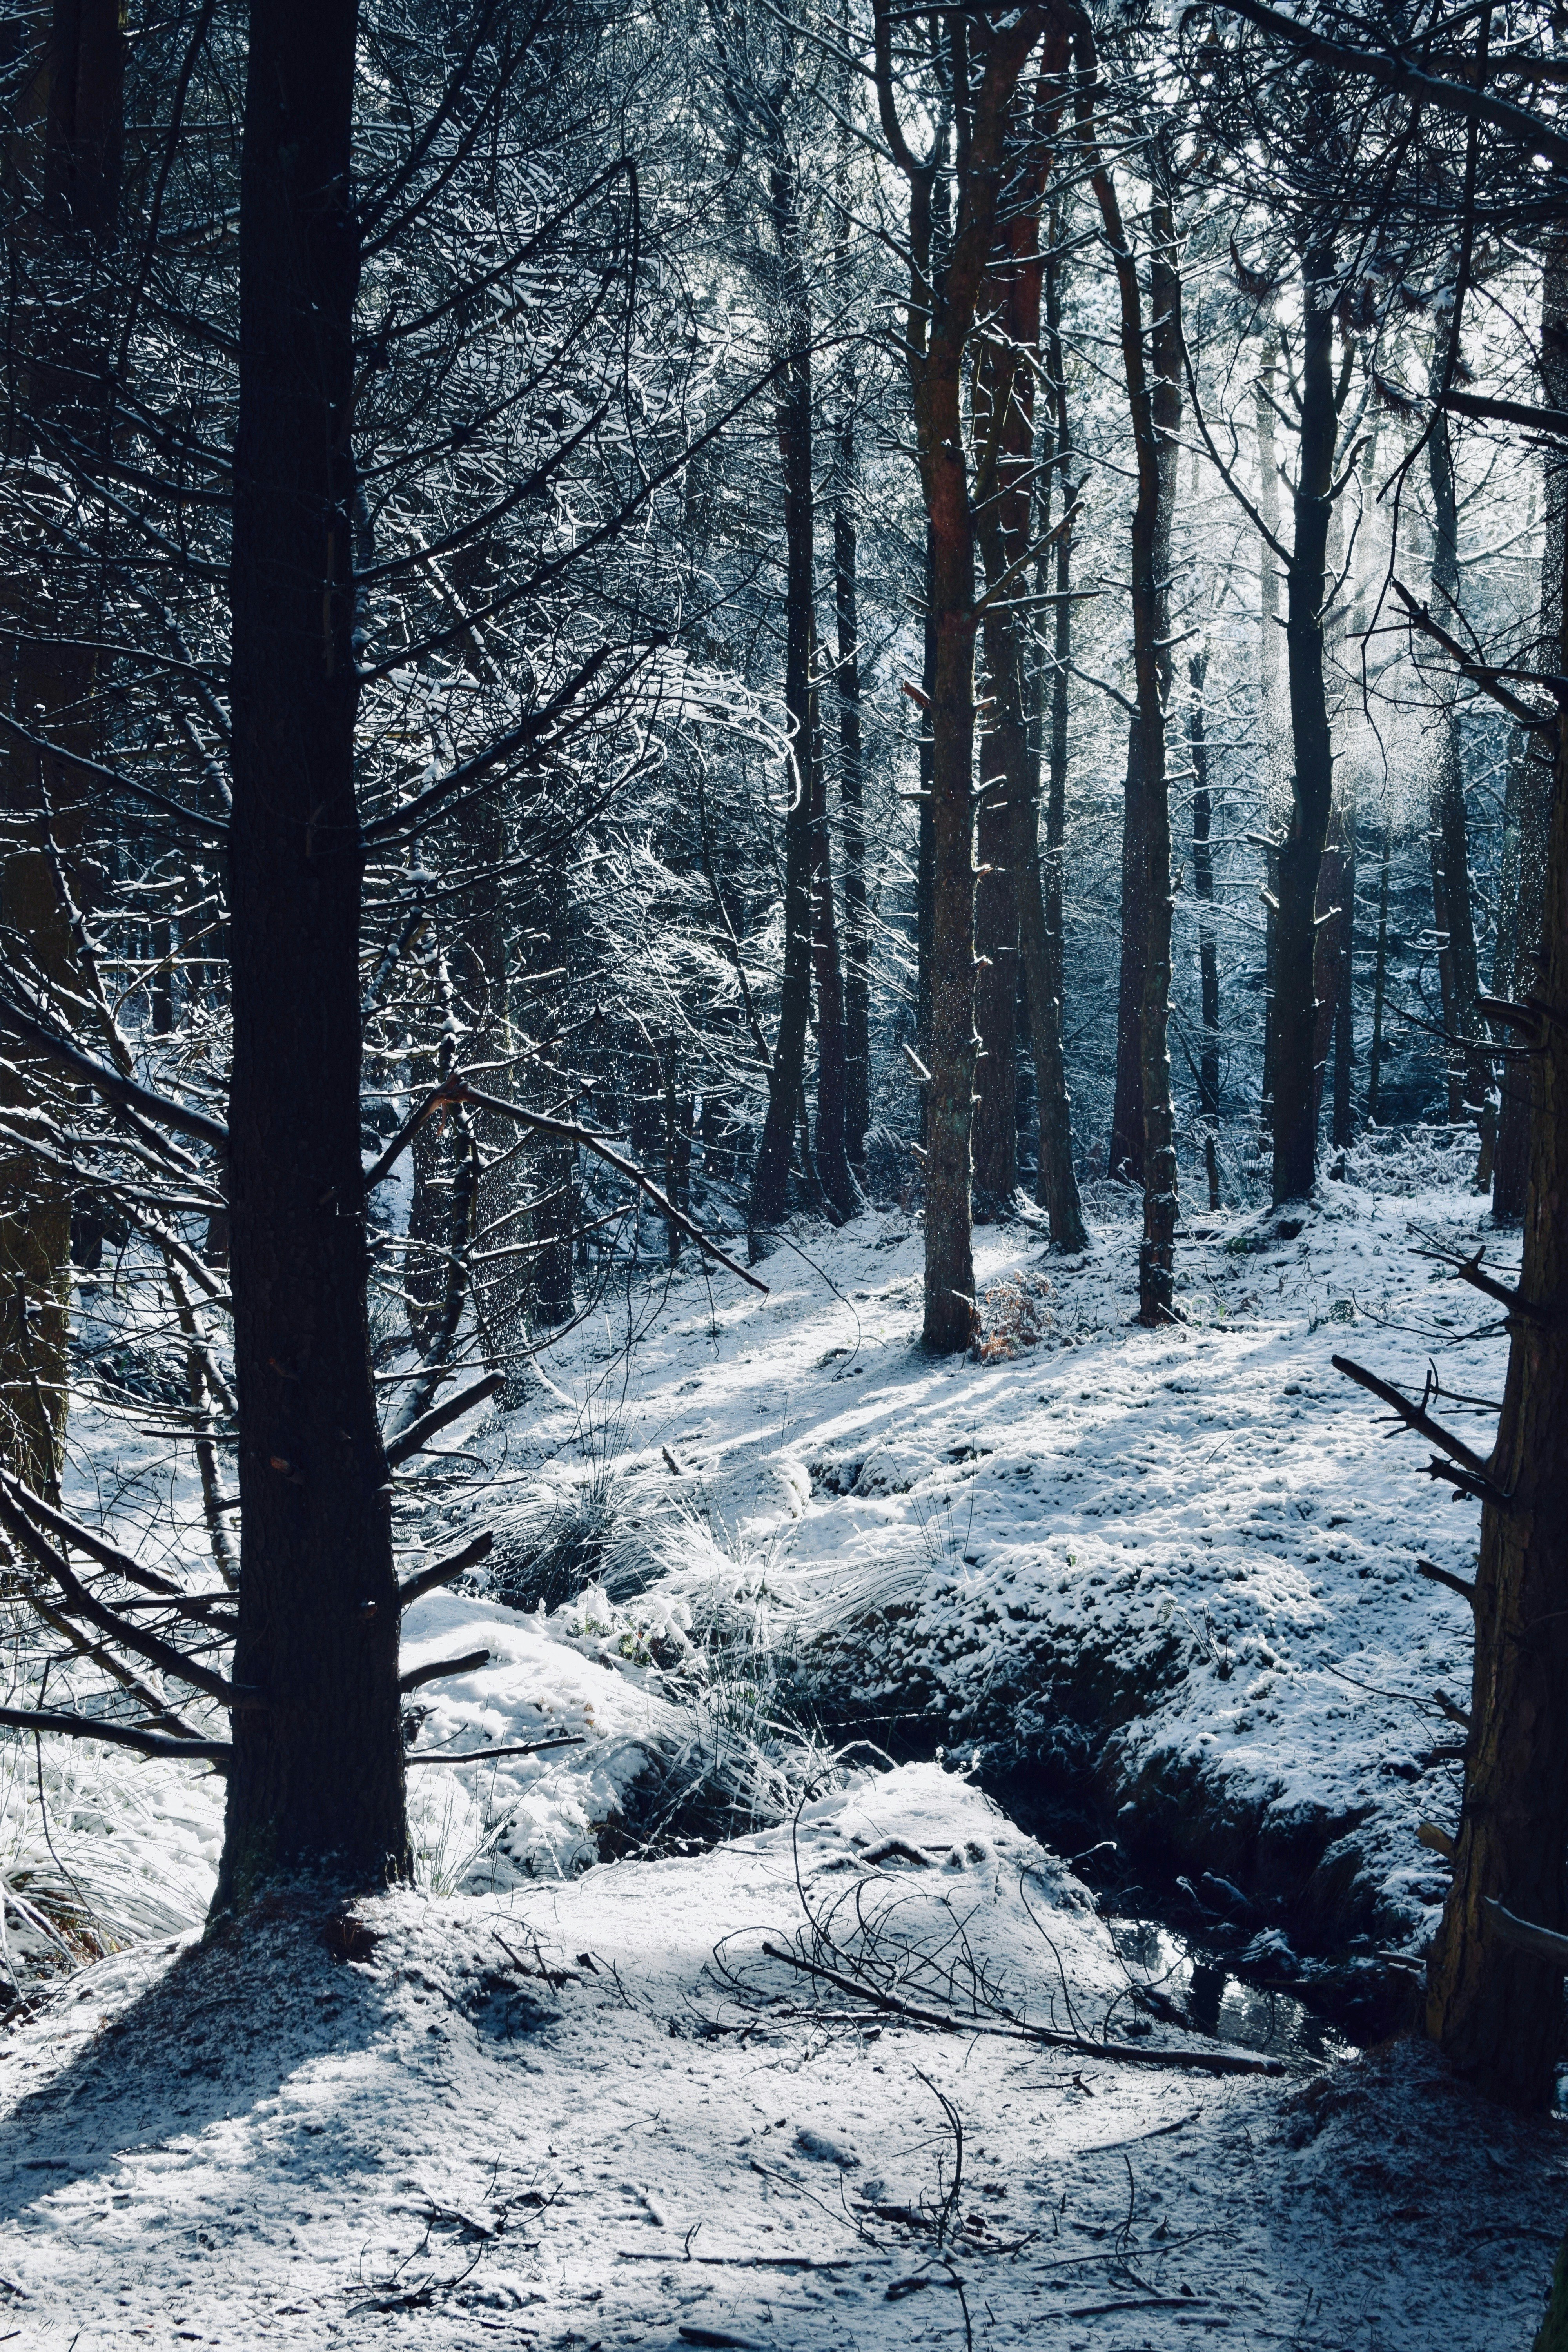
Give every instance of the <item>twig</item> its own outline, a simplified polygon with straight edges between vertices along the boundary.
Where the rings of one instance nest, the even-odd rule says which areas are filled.
[[[405,1755],[405,1767],[432,1763],[461,1764],[551,1753],[585,1744],[585,1735],[563,1735],[552,1740],[450,1753],[432,1751]],[[454,1671],[449,1666],[443,1671]]]
[[[799,1970],[836,1984],[841,1990],[909,2021],[945,2032],[1010,2038],[1046,2046],[1068,2049],[1095,2058],[1160,2066],[1192,2067],[1216,2074],[1259,2074],[1278,2075],[1285,2072],[1281,2060],[1232,2051],[1178,2051],[1110,2042],[1018,2023],[962,2018],[917,2006],[875,1990],[819,1963],[809,1962],[764,1941],[763,1953]]]

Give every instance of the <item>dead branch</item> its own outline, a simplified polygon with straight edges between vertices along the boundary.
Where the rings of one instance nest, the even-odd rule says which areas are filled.
[[[1194,2067],[1215,2074],[1282,2074],[1280,2060],[1227,2050],[1200,2051],[1154,2049],[1133,2043],[1105,2042],[1042,2027],[961,2017],[913,2004],[865,1985],[845,1974],[763,1942],[763,1954],[806,1974],[832,1982],[841,1990],[909,2021],[952,2032],[979,2033],[1066,2049],[1100,2059],[1170,2067]]]
[[[1473,1582],[1425,1559],[1418,1559],[1415,1564],[1417,1573],[1422,1577],[1447,1587],[1464,1598],[1473,1610],[1475,1603],[1475,1588]]]
[[[462,1764],[544,1754],[585,1744],[585,1735],[563,1735],[550,1740],[466,1751],[415,1753],[405,1757],[405,1767],[430,1763]]]
[[[489,1663],[491,1653],[486,1648],[460,1656],[434,1662],[405,1673],[399,1679],[399,1690],[404,1694],[439,1679],[478,1670]]]
[[[1483,1493],[1503,1503],[1507,1499],[1493,1484],[1487,1462],[1392,1385],[1351,1360],[1335,1353],[1331,1359],[1333,1368],[1360,1385],[1390,1407],[1408,1427],[1421,1434],[1453,1458]]]
[[[472,1539],[457,1552],[403,1580],[398,1590],[399,1610],[405,1610],[425,1594],[447,1583],[487,1557],[493,1547],[493,1533],[487,1530]]]
[[[131,1624],[92,1595],[79,1581],[62,1553],[49,1544],[16,1499],[16,1483],[0,1470],[0,1521],[59,1587],[66,1609],[174,1679],[180,1680],[231,1708],[242,1702],[235,1688],[226,1678],[195,1663],[161,1637]]]
[[[384,1447],[388,1468],[395,1468],[421,1449],[429,1437],[498,1391],[504,1384],[504,1374],[496,1370],[432,1407]]]
[[[233,1754],[229,1743],[192,1738],[176,1738],[132,1727],[117,1725],[62,1711],[0,1707],[0,1726],[38,1732],[46,1731],[91,1738],[130,1748],[147,1756],[204,1759],[225,1769]]]
[[[1568,1967],[1568,1936],[1523,1920],[1512,1914],[1496,1897],[1484,1897],[1483,1906],[1500,1937],[1507,1943],[1552,1961],[1561,1967]]]

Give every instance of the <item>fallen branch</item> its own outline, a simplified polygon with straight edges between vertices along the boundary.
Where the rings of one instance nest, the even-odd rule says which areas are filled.
[[[461,1656],[433,1662],[424,1666],[412,1669],[401,1675],[398,1685],[400,1692],[406,1693],[439,1679],[478,1670],[489,1663],[491,1653],[486,1648]]]
[[[1260,2074],[1279,2076],[1284,2070],[1280,2060],[1232,2050],[1194,2051],[1150,2048],[1141,2044],[1097,2042],[1087,2036],[1017,2023],[965,2018],[913,2004],[865,1985],[845,1974],[763,1942],[763,1954],[809,1975],[829,1981],[845,1992],[909,2021],[952,2032],[979,2033],[1072,2051],[1099,2059],[1178,2068],[1192,2067],[1216,2074]]]
[[[205,1759],[226,1768],[233,1754],[229,1742],[183,1739],[59,1711],[0,1707],[0,1726],[38,1732],[48,1731],[100,1740],[111,1745],[121,1746],[148,1756]]]

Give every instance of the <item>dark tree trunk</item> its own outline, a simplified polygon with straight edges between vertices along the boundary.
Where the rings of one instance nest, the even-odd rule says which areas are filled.
[[[240,226],[240,374],[231,576],[233,756],[229,919],[235,1049],[230,1105],[233,1290],[240,1427],[241,1571],[233,1762],[216,1906],[244,1906],[268,1877],[321,1866],[366,1885],[408,1874],[389,1478],[375,1411],[365,1313],[365,1209],[361,1170],[359,927],[363,856],[354,792],[355,688],[352,570],[353,313],[359,268],[352,174],[355,0],[253,0],[246,93]]]
[[[835,1219],[845,1223],[855,1213],[858,1202],[847,1152],[847,1046],[845,991],[838,942],[818,692],[815,682],[811,688],[812,722],[811,794],[811,878],[812,951],[816,987],[818,1067],[817,1112],[814,1163],[823,1199]]]
[[[776,156],[770,168],[770,206],[786,277],[789,305],[787,364],[781,377],[775,420],[782,464],[786,551],[785,718],[792,744],[785,772],[784,952],[779,1024],[769,1076],[767,1108],[752,1175],[748,1217],[752,1255],[759,1254],[766,1230],[782,1223],[787,1212],[791,1146],[803,1087],[810,1006],[812,944],[812,768],[816,745],[812,657],[815,644],[814,522],[811,325],[802,270],[798,184],[793,163]]]
[[[869,1115],[869,909],[867,887],[863,794],[864,774],[858,617],[857,540],[854,516],[855,446],[853,419],[847,416],[839,436],[840,481],[834,513],[837,644],[836,680],[839,710],[839,785],[845,866],[845,929],[846,1151],[853,1166],[863,1167]]]
[[[1508,970],[1498,973],[1498,993],[1517,1003],[1541,992],[1545,899],[1544,879],[1552,814],[1552,776],[1539,735],[1531,735],[1512,766],[1517,783],[1516,882],[1512,918],[1512,950]],[[1502,1222],[1516,1222],[1523,1216],[1529,1166],[1530,1079],[1527,1065],[1507,1062],[1501,1066],[1501,1097],[1493,1175],[1493,1215]],[[1540,593],[1540,667],[1552,668],[1563,622],[1563,551],[1568,533],[1568,455],[1550,445],[1543,453],[1545,517]],[[1546,404],[1568,406],[1568,236],[1552,236],[1547,247],[1542,281],[1541,354],[1542,394]],[[1502,1031],[1498,1043],[1518,1043],[1517,1035]]]
[[[1173,1244],[1177,1208],[1176,1167],[1167,1036],[1170,995],[1172,914],[1170,822],[1165,764],[1165,701],[1172,663],[1167,645],[1170,521],[1177,451],[1169,436],[1179,409],[1180,308],[1169,205],[1158,196],[1152,213],[1152,295],[1153,377],[1145,362],[1143,315],[1136,259],[1125,232],[1112,180],[1093,142],[1092,98],[1079,95],[1080,136],[1118,279],[1121,353],[1137,456],[1137,494],[1132,519],[1131,554],[1136,714],[1130,730],[1128,772],[1129,810],[1136,801],[1143,850],[1141,891],[1143,949],[1139,1044],[1144,1216],[1139,1260],[1139,1319],[1151,1325],[1168,1319],[1173,1311]],[[1080,49],[1080,93],[1089,62],[1086,40]]]
[[[1276,736],[1279,698],[1279,575],[1273,549],[1265,541],[1259,558],[1259,755],[1265,783],[1263,816],[1266,829],[1271,833],[1275,821],[1277,761]],[[1278,540],[1279,522],[1279,482],[1273,395],[1279,370],[1279,338],[1270,325],[1255,395],[1259,474],[1259,512],[1267,530]],[[1275,1032],[1273,1009],[1276,982],[1277,928],[1279,872],[1276,848],[1265,849],[1264,906],[1264,1030],[1259,1112],[1260,1133],[1270,1136],[1273,1124]]]
[[[1435,915],[1439,937],[1451,1120],[1468,1119],[1484,1130],[1493,1115],[1490,1062],[1483,1045],[1483,1025],[1477,1003],[1480,984],[1473,920],[1461,741],[1457,702],[1451,690],[1446,692],[1430,802]],[[1434,512],[1432,579],[1436,609],[1452,609],[1459,581],[1458,507],[1450,437],[1446,415],[1436,410],[1426,443]],[[1438,365],[1433,390],[1440,389],[1441,369]]]
[[[1294,762],[1291,805],[1286,836],[1279,849],[1273,1015],[1273,1199],[1277,1204],[1310,1195],[1315,1175],[1318,1095],[1314,918],[1320,873],[1332,802],[1332,751],[1325,691],[1323,602],[1326,585],[1326,552],[1338,419],[1332,363],[1333,317],[1329,297],[1335,268],[1332,246],[1320,241],[1303,255],[1304,316],[1302,325],[1300,448],[1294,503],[1294,532],[1287,584],[1287,650]]]
[[[973,1138],[976,1194],[994,1213],[1009,1205],[1017,1182],[1017,1047],[1020,993],[1029,1012],[1037,1083],[1060,1008],[1047,1000],[1046,920],[1038,856],[1039,751],[1030,734],[1030,694],[1020,608],[1035,513],[1035,383],[1040,352],[1043,279],[1040,226],[1068,54],[1065,36],[1048,44],[1041,67],[1027,163],[1016,178],[994,264],[990,296],[1002,340],[984,352],[976,366],[973,401],[978,459],[974,489],[976,536],[990,598],[984,625],[984,649],[993,710],[983,742],[978,835],[976,1025],[981,1041]]]
[[[1489,2092],[1521,2107],[1550,2105],[1562,2044],[1563,1967],[1503,1940],[1485,1906],[1494,1897],[1517,1916],[1555,1931],[1568,1931],[1568,717],[1560,721],[1544,898],[1542,1003],[1548,1009],[1534,1034],[1529,1179],[1520,1278],[1502,1409],[1483,1498],[1479,1559],[1474,1594],[1475,1649],[1463,1801],[1455,1850],[1453,1884],[1428,1970],[1427,2028],[1451,2064]]]
[[[1145,888],[1148,861],[1144,751],[1141,720],[1130,721],[1123,794],[1120,908],[1121,945],[1119,962],[1114,1092],[1107,1172],[1129,1184],[1143,1182],[1143,1115],[1142,1044],[1142,1008],[1145,991],[1148,919]]]
[[[967,19],[952,19],[949,38],[958,110],[958,215],[933,301],[931,270],[934,156],[922,163],[910,152],[899,121],[890,20],[884,0],[875,13],[879,109],[891,151],[910,181],[912,269],[907,347],[914,401],[918,458],[931,546],[929,613],[934,656],[928,715],[931,740],[931,862],[929,940],[930,1029],[926,1098],[924,1343],[936,1352],[953,1352],[968,1345],[975,1318],[971,1221],[971,1139],[975,1067],[973,776],[976,547],[965,443],[965,363],[981,290],[994,247],[1010,110],[1020,76],[1043,28],[1043,10],[1026,7],[1000,26],[975,19],[975,38],[984,47],[978,89],[971,89]]]
[[[12,420],[9,450],[25,436],[49,467],[58,462],[57,436],[97,447],[103,424],[90,388],[101,376],[102,322],[94,316],[102,248],[113,236],[121,181],[124,40],[116,0],[56,0],[37,71],[19,97],[5,178],[13,270],[26,254],[32,317],[26,334],[27,416]],[[55,1494],[66,1428],[72,1186],[47,1163],[8,1143],[0,1151],[0,1452],[15,1474],[44,1495]],[[96,749],[93,703],[95,656],[86,646],[58,640],[92,634],[78,603],[79,582],[68,557],[45,538],[7,550],[7,578],[0,587],[0,691],[7,709],[64,751],[90,757]],[[0,867],[0,928],[22,940],[45,988],[70,992],[78,974],[76,941],[55,874],[58,859],[73,884],[84,797],[80,771],[20,743],[0,747],[0,806],[5,810],[7,852]],[[27,1111],[33,1092],[9,1060],[0,1075],[0,1108]],[[41,185],[33,181],[32,129],[42,117]]]
[[[1390,828],[1385,824],[1380,868],[1378,928],[1374,958],[1372,1029],[1366,1111],[1369,1125],[1376,1126],[1381,1108],[1381,1073],[1384,1055],[1384,1027],[1387,974],[1390,881],[1392,839]]]
[[[1352,1080],[1354,1058],[1354,971],[1358,823],[1354,801],[1342,817],[1340,903],[1342,909],[1338,929],[1339,965],[1333,1014],[1333,1078],[1331,1138],[1337,1150],[1343,1150],[1352,1141],[1354,1129]]]
[[[1207,647],[1189,659],[1189,740],[1194,775],[1193,824],[1194,894],[1199,903],[1199,958],[1202,1039],[1199,1064],[1199,1111],[1205,1136],[1205,1160],[1210,1210],[1221,1207],[1217,1151],[1220,1074],[1218,962],[1213,909],[1215,901],[1211,793],[1204,693],[1208,662]]]
[[[1055,545],[1054,666],[1049,683],[1045,852],[1041,866],[1040,936],[1037,946],[1033,934],[1033,908],[1026,907],[1021,943],[1030,999],[1040,1136],[1037,1199],[1048,1213],[1052,1246],[1070,1254],[1085,1250],[1089,1244],[1077,1179],[1063,1039],[1065,978],[1063,894],[1072,621],[1072,530],[1065,527]],[[1050,467],[1046,477],[1045,519],[1048,521],[1052,483],[1058,475],[1064,516],[1075,492],[1069,478],[1072,446],[1061,331],[1059,262],[1047,260],[1045,287],[1047,335],[1047,363],[1053,392],[1053,425],[1044,454]],[[1059,243],[1059,222],[1054,218],[1049,240],[1053,248]],[[1037,698],[1045,704],[1043,674]]]

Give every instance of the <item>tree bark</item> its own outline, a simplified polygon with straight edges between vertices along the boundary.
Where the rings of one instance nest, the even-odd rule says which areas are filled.
[[[1199,1064],[1199,1115],[1204,1126],[1205,1173],[1211,1211],[1222,1207],[1217,1156],[1220,1070],[1218,963],[1213,908],[1215,901],[1211,796],[1204,693],[1208,663],[1207,646],[1189,658],[1189,739],[1194,774],[1193,811],[1194,886],[1199,907],[1199,958],[1202,1039]]]
[[[931,1023],[926,1097],[924,1343],[938,1353],[967,1347],[975,1318],[971,1223],[971,1137],[975,1065],[973,757],[974,753],[975,538],[964,430],[964,364],[983,282],[994,247],[1013,95],[1044,24],[1044,10],[1026,6],[997,24],[983,14],[973,21],[981,63],[979,88],[972,90],[967,18],[953,18],[949,26],[957,123],[959,204],[954,231],[934,297],[929,272],[935,154],[922,162],[910,151],[899,119],[888,0],[876,0],[875,25],[879,110],[890,151],[910,182],[912,266],[908,343],[921,488],[931,531],[930,616],[934,658],[928,714],[931,737],[931,876],[929,955]]]
[[[7,197],[16,209],[10,237],[27,251],[35,312],[26,371],[29,414],[22,427],[51,467],[57,434],[97,446],[103,421],[86,388],[100,378],[101,327],[94,319],[102,249],[113,236],[121,184],[124,41],[115,0],[56,0],[39,63],[16,110],[21,124],[7,162]],[[0,1154],[0,1453],[16,1475],[46,1496],[55,1494],[66,1429],[72,1197],[68,1183],[33,1156],[7,1145]],[[5,707],[64,752],[89,756],[95,749],[94,656],[85,646],[59,643],[60,636],[90,635],[75,605],[76,583],[68,560],[44,538],[8,552],[11,576],[0,593],[5,637],[0,685]],[[71,991],[78,969],[73,934],[55,869],[72,875],[81,835],[80,772],[16,743],[0,751],[0,793],[12,847],[0,868],[0,928],[21,940],[46,990]],[[9,1067],[0,1076],[0,1107],[25,1110],[35,1100],[26,1081]],[[27,126],[42,123],[42,184],[28,184]]]
[[[1331,241],[1311,243],[1302,256],[1303,294],[1300,446],[1294,500],[1294,533],[1287,584],[1287,651],[1294,765],[1289,827],[1279,851],[1273,1020],[1273,1198],[1276,1204],[1310,1196],[1315,1177],[1318,1086],[1316,1061],[1315,914],[1318,887],[1332,800],[1332,751],[1325,691],[1323,601],[1326,584],[1326,552],[1338,419],[1332,364],[1334,255]]]
[[[804,1081],[810,1005],[812,946],[813,763],[816,748],[812,663],[815,632],[812,343],[802,255],[798,180],[792,159],[775,152],[769,165],[770,209],[781,259],[787,311],[787,363],[781,377],[775,420],[782,465],[786,552],[785,718],[791,741],[785,773],[784,952],[779,1024],[769,1078],[767,1108],[752,1174],[748,1219],[752,1255],[759,1255],[766,1230],[782,1223],[787,1212],[791,1148]]]
[[[812,954],[816,985],[818,1072],[815,1166],[824,1200],[837,1222],[847,1222],[859,1203],[847,1150],[848,1081],[846,999],[838,941],[818,691],[814,679],[811,688],[811,877]]]
[[[1430,795],[1435,915],[1439,939],[1450,1120],[1468,1119],[1483,1129],[1493,1115],[1491,1070],[1477,1002],[1479,992],[1479,965],[1473,921],[1461,740],[1456,694],[1446,690]],[[1435,610],[1452,609],[1459,583],[1458,503],[1450,435],[1446,415],[1437,410],[1427,438],[1428,468],[1434,511],[1432,573]],[[1435,360],[1434,391],[1441,387],[1441,365]]]
[[[1040,1139],[1037,1198],[1048,1214],[1052,1246],[1074,1255],[1089,1247],[1076,1172],[1062,1028],[1065,991],[1063,886],[1068,742],[1068,698],[1072,645],[1072,530],[1068,526],[1056,541],[1054,653],[1048,697],[1048,740],[1045,853],[1041,866],[1040,938],[1034,940],[1032,908],[1026,902],[1021,939],[1035,1050]],[[1075,492],[1069,478],[1072,443],[1060,324],[1059,216],[1053,215],[1045,283],[1047,335],[1047,363],[1053,392],[1053,416],[1043,510],[1047,524],[1053,480],[1059,475],[1064,516]]]
[[[233,1757],[216,1908],[243,1907],[268,1879],[307,1867],[367,1885],[408,1874],[389,1476],[376,1415],[365,1313],[366,1254],[360,1137],[359,932],[363,853],[354,792],[353,329],[359,266],[352,179],[356,0],[252,0],[241,179],[239,389],[231,577],[233,764],[229,917],[235,1045],[230,1104],[233,1293],[240,1431],[241,1570]]]
[[[1143,845],[1140,890],[1142,919],[1139,1048],[1144,1213],[1139,1260],[1139,1320],[1151,1325],[1169,1319],[1173,1311],[1173,1243],[1177,1209],[1176,1166],[1167,1039],[1171,971],[1171,840],[1165,761],[1165,700],[1171,671],[1167,633],[1170,519],[1177,451],[1170,436],[1179,397],[1180,309],[1169,204],[1157,193],[1152,217],[1151,304],[1153,314],[1153,381],[1146,365],[1142,297],[1135,255],[1124,230],[1115,187],[1094,139],[1090,75],[1097,72],[1087,34],[1079,36],[1079,133],[1118,280],[1121,355],[1137,456],[1137,493],[1131,525],[1131,560],[1136,705],[1129,736],[1128,806],[1139,805],[1138,832]]]
[[[1513,765],[1517,792],[1512,952],[1507,971],[1498,974],[1498,993],[1519,1002],[1540,991],[1545,899],[1544,878],[1551,824],[1552,786],[1551,767],[1532,733]],[[1504,1062],[1501,1072],[1500,1102],[1493,1174],[1492,1213],[1500,1222],[1517,1222],[1524,1213],[1529,1165],[1530,1083],[1525,1065]],[[1542,668],[1552,666],[1563,622],[1563,549],[1568,531],[1568,455],[1551,445],[1542,453],[1545,514],[1540,593],[1540,646]],[[1568,236],[1552,236],[1547,243],[1542,278],[1541,353],[1542,396],[1547,404],[1568,406]],[[1499,1033],[1499,1043],[1515,1042],[1504,1033]]]
[[[837,661],[835,673],[839,711],[839,788],[845,864],[845,944],[846,1152],[853,1167],[863,1167],[869,1115],[869,907],[867,887],[863,793],[864,777],[858,614],[857,540],[853,503],[856,457],[853,416],[846,415],[839,438],[840,478],[834,512]]]
[[[1030,731],[1031,707],[1020,603],[1035,513],[1035,383],[1040,355],[1043,279],[1040,226],[1068,57],[1066,37],[1058,34],[1047,43],[1038,79],[1026,165],[1015,178],[989,295],[1002,340],[984,351],[974,371],[973,416],[980,455],[974,488],[976,531],[988,593],[983,643],[993,708],[983,742],[976,928],[979,965],[975,1018],[982,1046],[975,1115],[974,1171],[976,1192],[994,1213],[1008,1205],[1017,1183],[1017,1042],[1020,980],[1027,1009],[1038,1096],[1049,1080],[1050,1031],[1059,1032],[1059,1004],[1050,998],[1038,850],[1039,760]]]

